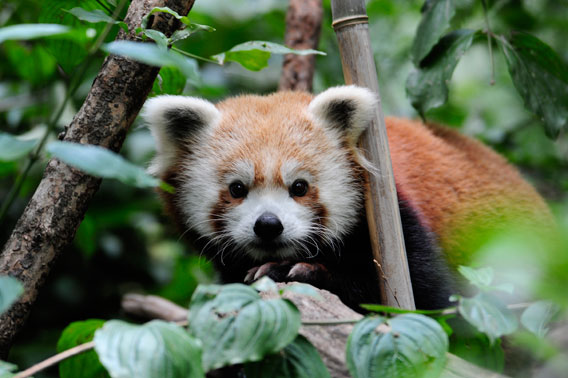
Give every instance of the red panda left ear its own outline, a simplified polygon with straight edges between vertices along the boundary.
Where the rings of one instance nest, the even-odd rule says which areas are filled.
[[[149,169],[150,173],[159,175],[167,171],[175,162],[174,160],[179,150],[190,145],[201,131],[207,128],[212,127],[219,121],[221,115],[218,109],[210,102],[202,99],[191,97],[165,95],[152,98],[145,103],[142,116],[149,127],[155,139],[157,152],[155,157]]]
[[[317,95],[310,103],[307,110],[318,120],[326,126],[342,132],[346,134],[350,142],[356,144],[360,135],[367,128],[375,113],[378,101],[376,95],[370,90],[365,88],[352,85],[350,86],[340,86],[331,88]]]

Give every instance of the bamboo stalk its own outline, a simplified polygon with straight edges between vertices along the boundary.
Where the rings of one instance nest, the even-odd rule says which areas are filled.
[[[378,170],[379,174],[369,174],[369,186],[367,191],[366,210],[373,253],[381,283],[380,291],[383,304],[408,309],[415,308],[402,230],[396,190],[389,149],[385,123],[380,100],[377,75],[371,47],[366,10],[364,0],[331,0],[333,24],[338,41],[346,84],[354,84],[374,90],[379,100],[374,120],[367,131],[362,137],[361,143],[365,156]]]

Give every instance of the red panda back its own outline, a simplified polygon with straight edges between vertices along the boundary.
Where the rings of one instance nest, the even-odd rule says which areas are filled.
[[[450,265],[467,264],[474,250],[482,240],[481,235],[512,225],[552,225],[550,211],[540,196],[505,159],[481,143],[447,128],[434,125],[426,126],[420,122],[396,118],[387,118],[386,122],[395,177],[400,194],[418,214],[420,220],[436,234]]]

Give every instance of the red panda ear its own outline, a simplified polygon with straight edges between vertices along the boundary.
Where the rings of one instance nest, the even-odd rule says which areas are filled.
[[[152,98],[145,103],[142,116],[149,127],[155,139],[157,152],[155,157],[149,169],[151,173],[159,175],[165,172],[171,165],[180,147],[190,144],[200,130],[210,127],[217,123],[220,118],[220,111],[211,103],[202,99],[192,97],[164,95]]]
[[[331,88],[317,95],[309,104],[308,111],[318,120],[322,122],[326,126],[345,133],[353,144],[357,142],[360,135],[367,128],[375,113],[377,105],[377,97],[372,91],[366,88],[350,85],[352,86],[340,86]]]

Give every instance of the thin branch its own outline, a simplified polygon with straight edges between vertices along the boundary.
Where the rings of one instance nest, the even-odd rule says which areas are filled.
[[[57,354],[39,363],[34,365],[27,369],[15,375],[13,378],[24,378],[29,377],[47,368],[57,364],[64,360],[79,354],[87,351],[93,349],[95,345],[94,341],[92,341],[87,343],[81,344]]]
[[[196,55],[180,49],[176,47],[172,46],[171,49],[172,50],[177,52],[181,54],[189,57],[207,62],[212,63],[219,65],[221,65],[218,61],[200,56]]]

